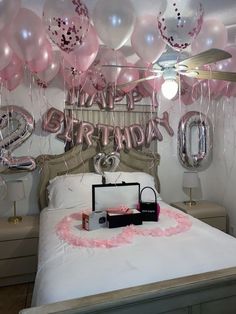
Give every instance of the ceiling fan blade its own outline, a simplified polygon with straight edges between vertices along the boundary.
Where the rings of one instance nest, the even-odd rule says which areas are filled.
[[[176,64],[176,68],[183,67],[192,68],[200,67],[207,64],[213,63],[226,59],[230,58],[233,56],[231,54],[223,50],[213,48],[191,57]]]
[[[136,69],[140,71],[147,71],[155,73],[162,73],[163,71],[163,69],[162,68],[157,66],[158,65],[154,65],[155,67],[156,68],[141,67],[137,66],[121,65],[102,65],[102,67],[108,67],[117,68],[121,68]]]
[[[209,80],[212,79],[219,80],[223,80],[232,82],[236,82],[236,73],[234,72],[230,72],[212,71],[196,70],[192,71],[190,70],[188,76],[188,70],[186,73],[187,76],[195,77],[198,79],[205,79]],[[183,72],[182,74],[184,74]]]
[[[157,76],[155,75],[151,75],[153,76],[144,77],[146,78],[141,78],[137,80],[134,80],[130,82],[122,84],[117,85],[118,88],[127,86],[131,84],[136,84],[144,81],[151,80],[157,78]]]

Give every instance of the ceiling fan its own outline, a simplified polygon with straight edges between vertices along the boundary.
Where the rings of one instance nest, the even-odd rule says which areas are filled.
[[[163,75],[164,82],[162,85],[162,92],[164,96],[168,99],[173,99],[176,95],[178,91],[178,80],[180,75],[183,75],[201,80],[208,80],[212,79],[217,80],[223,80],[232,82],[236,82],[236,73],[232,72],[226,72],[206,70],[201,69],[203,66],[227,59],[232,57],[231,54],[223,50],[213,48],[208,50],[191,57],[187,58],[185,54],[178,54],[174,51],[168,51],[165,53],[154,63],[152,68],[143,67],[111,65],[103,65],[109,67],[135,68],[141,71],[148,71],[154,74],[149,76],[141,78],[140,79],[123,84],[118,85],[117,87],[121,87],[126,86],[129,84],[137,83],[145,81],[154,79],[158,76]]]

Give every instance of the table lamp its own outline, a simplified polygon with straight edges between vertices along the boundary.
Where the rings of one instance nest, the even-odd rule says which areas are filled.
[[[197,188],[199,185],[199,180],[198,173],[196,172],[184,172],[183,177],[183,186],[184,188],[188,188],[189,190],[190,196],[189,194],[190,198],[189,200],[183,203],[189,206],[196,205],[196,201],[193,201],[192,198],[192,190],[193,188]]]
[[[22,221],[22,217],[16,215],[16,202],[25,198],[25,194],[23,181],[21,180],[14,180],[16,181],[11,181],[7,182],[7,193],[6,197],[8,200],[13,202],[14,206],[14,215],[8,218],[8,222],[16,224]]]

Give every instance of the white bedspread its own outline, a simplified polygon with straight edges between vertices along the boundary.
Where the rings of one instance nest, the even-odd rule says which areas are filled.
[[[55,226],[63,217],[76,212],[75,209],[62,209],[52,210],[44,209],[41,214],[40,220],[39,262],[33,297],[33,306],[86,296],[123,288],[195,274],[236,266],[236,239],[191,217],[192,227],[188,231],[168,237],[150,237],[136,236],[131,243],[117,248],[89,248],[73,247],[60,240],[55,232]],[[164,228],[174,223],[170,218],[160,215],[158,226]],[[118,233],[117,229],[101,229],[92,232],[96,238],[96,233],[110,235]],[[160,201],[161,208],[171,208],[175,211],[179,211]]]

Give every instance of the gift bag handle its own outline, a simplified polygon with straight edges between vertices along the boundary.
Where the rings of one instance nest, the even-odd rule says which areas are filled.
[[[147,186],[143,188],[140,193],[140,203],[142,200],[141,201],[142,192],[146,189],[151,189],[153,191],[155,198],[155,203],[157,203],[157,196],[155,190],[151,187]]]

